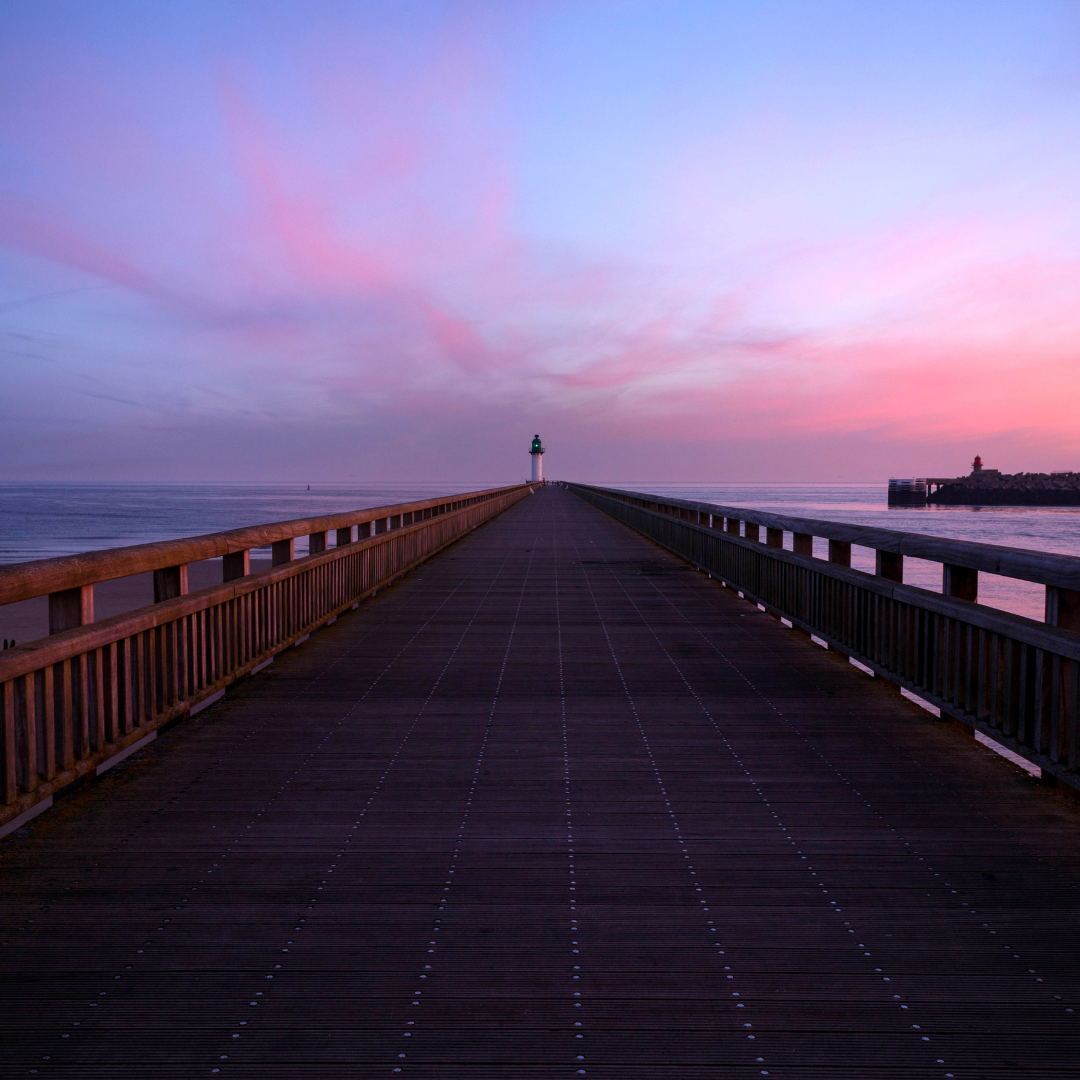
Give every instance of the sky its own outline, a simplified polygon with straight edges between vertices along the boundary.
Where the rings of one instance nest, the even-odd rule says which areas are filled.
[[[7,0],[0,6],[0,480],[514,481],[528,474],[530,437],[542,434],[547,476],[605,482],[851,481],[966,472],[974,453],[1002,471],[1080,469],[1080,1],[928,2],[545,0],[255,3]]]

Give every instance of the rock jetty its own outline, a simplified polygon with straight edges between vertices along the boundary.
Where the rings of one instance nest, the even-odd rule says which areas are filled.
[[[927,503],[946,505],[1080,506],[1080,472],[1028,473],[1004,474],[997,470],[984,469],[977,457],[975,467],[969,476],[940,484],[926,499]]]

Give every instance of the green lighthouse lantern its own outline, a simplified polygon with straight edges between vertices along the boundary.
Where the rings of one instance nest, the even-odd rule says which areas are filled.
[[[545,451],[538,434],[534,436],[531,444],[530,453],[532,460],[532,482],[542,482],[542,457]]]

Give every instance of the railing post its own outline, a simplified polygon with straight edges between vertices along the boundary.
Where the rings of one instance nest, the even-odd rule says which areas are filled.
[[[793,533],[793,553],[809,557],[813,557],[813,534]]]
[[[783,548],[783,544],[784,530],[770,527],[766,528],[766,545],[771,548]]]
[[[949,564],[943,564],[943,594],[973,602],[977,602],[978,582],[978,571],[970,568]]]
[[[243,577],[250,574],[250,550],[243,550],[225,554],[222,559],[223,573],[223,583]]]
[[[1045,623],[1075,632],[1080,632],[1080,592],[1047,585],[1045,601]]]
[[[745,539],[755,542],[759,542],[760,538],[759,524],[747,521],[745,524]]]
[[[94,622],[94,585],[89,584],[49,594],[48,608],[49,612],[49,634],[55,634]]]
[[[739,519],[728,517],[726,520],[726,530],[729,534],[740,535],[740,527],[741,523]]]
[[[372,522],[369,521],[358,524],[357,529],[357,538],[358,540],[372,536]]]
[[[273,542],[271,550],[272,552],[272,566],[278,566],[293,561],[294,557],[294,538],[288,538],[280,541]]]
[[[308,554],[313,555],[327,551],[327,531],[321,531],[315,533],[309,534],[309,543]]]
[[[877,550],[875,570],[876,575],[884,579],[903,583],[903,555],[892,552]]]
[[[352,543],[352,526],[345,528],[340,528],[336,530],[335,544],[338,547],[346,546]]]
[[[848,542],[832,540],[830,539],[828,543],[828,562],[847,567],[851,566],[851,544]]]
[[[187,564],[170,567],[153,571],[154,602],[158,603],[188,594],[189,590]]]

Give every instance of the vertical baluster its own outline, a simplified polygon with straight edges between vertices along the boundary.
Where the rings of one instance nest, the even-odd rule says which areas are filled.
[[[184,681],[182,673],[183,640],[184,630],[183,616],[172,620],[166,627],[167,633],[166,638],[168,646],[169,673],[168,684],[169,689],[168,700],[163,702],[163,706],[173,706],[181,700]]]
[[[924,646],[924,624],[923,613],[913,606],[909,610],[909,617],[911,624],[911,652],[912,680],[919,688],[924,688],[922,651]]]
[[[958,706],[966,712],[970,711],[968,707],[969,690],[971,679],[971,630],[970,625],[957,619],[956,626],[956,698]]]
[[[190,691],[192,695],[203,688],[205,683],[204,646],[204,626],[205,610],[192,612],[191,617],[190,641],[189,646],[190,652],[191,686]]]
[[[91,746],[91,678],[90,666],[93,657],[81,652],[74,660],[78,691],[77,726],[77,757],[82,758],[89,754]]]
[[[119,733],[121,720],[120,713],[121,708],[118,675],[118,652],[121,646],[119,642],[113,642],[102,650],[103,654],[104,690],[102,698],[104,714],[103,744],[115,741]]]
[[[216,683],[219,678],[219,669],[221,662],[222,636],[223,632],[222,615],[223,604],[219,603],[213,606],[209,615],[209,637],[207,642],[208,654],[208,683]]]
[[[1022,743],[1027,744],[1029,740],[1030,725],[1029,690],[1029,651],[1026,644],[1020,642],[1019,647],[1020,658],[1018,678],[1017,725],[1016,737]]]
[[[924,684],[931,694],[936,696],[937,676],[939,667],[938,656],[938,644],[940,640],[940,623],[939,616],[935,613],[927,611],[923,613],[925,626],[924,653]]]
[[[1002,729],[1005,734],[1010,735],[1014,734],[1016,723],[1016,714],[1015,693],[1016,679],[1015,675],[1017,658],[1015,642],[1010,638],[1003,638],[1003,672]]]
[[[22,737],[25,759],[24,771],[25,777],[24,785],[29,792],[37,788],[40,776],[44,773],[41,743],[39,736],[39,724],[35,674],[31,672],[17,679],[14,686],[16,710],[22,729]]]
[[[997,633],[991,633],[989,638],[988,669],[988,679],[987,718],[989,723],[995,728],[1000,728],[1003,722],[1001,706],[999,700],[999,686],[1001,670],[1001,641]]]
[[[976,717],[980,719],[986,719],[988,712],[986,705],[986,660],[987,634],[983,628],[979,628],[977,632],[977,649],[978,655],[975,692],[974,712]]]
[[[249,647],[250,651],[249,660],[253,659],[260,655],[263,629],[262,590],[257,590],[249,594],[250,643]]]
[[[12,804],[18,796],[18,778],[16,736],[15,693],[14,681],[8,680],[2,684],[2,749],[3,753],[2,770],[2,795],[4,804]]]
[[[57,711],[58,730],[57,737],[59,756],[59,763],[65,770],[74,766],[74,740],[75,734],[73,710],[72,659],[65,659],[59,663],[61,682],[60,707]]]
[[[129,731],[132,712],[131,674],[132,670],[132,651],[130,638],[125,638],[116,644],[117,660],[117,686],[118,704],[116,734],[118,738]]]
[[[1061,715],[1062,700],[1061,687],[1062,667],[1060,655],[1053,654],[1051,666],[1050,711],[1049,755],[1052,762],[1056,763],[1060,761],[1062,754],[1061,732],[1062,734]]]
[[[839,583],[834,581],[830,588],[831,599],[829,616],[830,632],[833,637],[847,642],[848,638],[847,631],[848,613],[844,602],[846,590]],[[828,544],[828,562],[841,566],[850,567],[851,555],[851,543],[829,539]],[[830,645],[830,649],[836,652],[837,656],[844,659],[848,659],[848,654]]]
[[[934,693],[944,699],[948,699],[951,635],[951,621],[945,616],[935,616],[933,621],[935,628],[935,642]]]
[[[149,719],[156,715],[164,705],[165,645],[163,628],[152,628],[146,632],[146,652],[149,669],[147,679],[148,698],[145,719]]]
[[[1037,753],[1045,750],[1045,734],[1048,726],[1045,722],[1045,701],[1044,688],[1045,666],[1045,651],[1036,647],[1033,681],[1032,705],[1033,721],[1032,746]]]
[[[155,714],[171,706],[175,700],[173,688],[176,671],[176,658],[178,650],[178,644],[176,640],[176,623],[175,621],[163,625],[152,632],[159,643],[160,650],[158,708],[153,710]]]
[[[235,599],[230,599],[222,605],[222,630],[219,678],[223,677],[235,663]]]
[[[193,612],[190,616],[184,616],[180,622],[181,632],[181,680],[180,696],[184,699],[191,697],[196,687],[194,667],[195,625],[196,617]]]
[[[1071,660],[1069,665],[1071,676],[1069,686],[1067,752],[1069,769],[1074,770],[1078,767],[1078,752],[1080,752],[1080,661]]]
[[[35,695],[41,694],[38,700],[39,727],[44,755],[43,777],[47,780],[53,779],[57,772],[56,733],[55,671],[53,665],[47,665],[38,674],[40,678],[35,680]]]
[[[91,745],[94,750],[100,750],[105,742],[106,690],[107,685],[105,677],[104,664],[105,648],[94,649],[90,659],[93,666],[93,685],[91,693],[91,719],[92,723],[91,738]]]
[[[148,650],[147,634],[143,632],[133,636],[134,654],[134,670],[133,687],[134,693],[133,724],[135,728],[141,726],[146,716],[148,695],[147,684]]]

